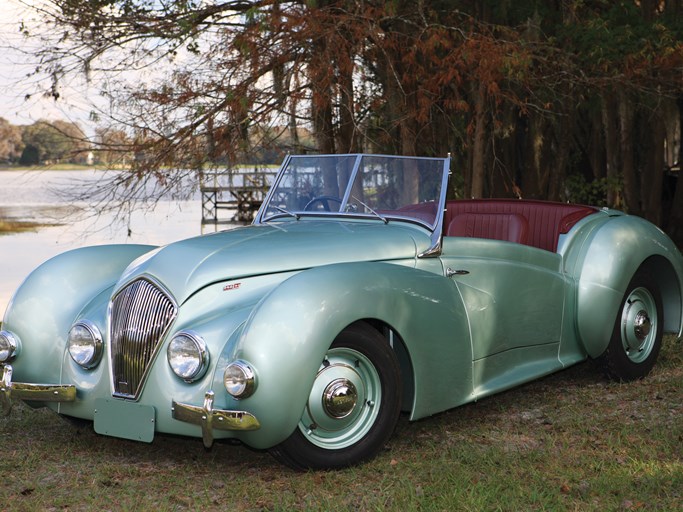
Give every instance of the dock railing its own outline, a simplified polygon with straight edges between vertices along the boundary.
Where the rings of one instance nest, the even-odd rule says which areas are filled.
[[[214,225],[239,222],[251,222],[262,203],[277,173],[276,167],[239,167],[208,172],[203,175],[200,184],[202,203],[202,225],[210,224]],[[228,214],[224,218],[219,213],[224,211]]]

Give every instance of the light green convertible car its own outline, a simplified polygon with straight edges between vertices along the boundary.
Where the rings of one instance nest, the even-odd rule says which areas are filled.
[[[659,229],[642,219],[607,209],[525,200],[446,200],[450,159],[354,155],[288,156],[252,225],[161,246],[121,245],[83,248],[60,255],[35,270],[19,288],[7,310],[0,335],[0,405],[7,414],[15,400],[54,409],[58,414],[92,421],[98,434],[151,442],[157,432],[200,437],[209,448],[215,440],[236,439],[256,449],[269,449],[279,460],[295,468],[337,468],[355,464],[376,454],[392,433],[402,410],[415,420],[467,403],[562,369],[591,357],[599,361],[609,377],[626,381],[645,377],[654,365],[665,332],[682,333],[683,260],[677,248]]]

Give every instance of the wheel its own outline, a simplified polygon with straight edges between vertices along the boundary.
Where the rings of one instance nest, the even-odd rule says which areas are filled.
[[[316,209],[311,206],[319,202],[323,208],[324,211],[331,212],[330,201],[338,203],[341,205],[342,201],[339,197],[324,195],[313,197],[305,206],[303,211],[311,211]]]
[[[296,469],[334,469],[356,464],[375,455],[392,434],[400,414],[401,398],[400,371],[396,355],[385,339],[367,324],[357,323],[347,328],[335,339],[321,364],[310,392],[306,407],[295,431],[283,442],[271,450],[272,454],[283,463]]]
[[[631,381],[645,377],[653,368],[661,347],[663,332],[663,319],[661,294],[658,286],[646,270],[638,270],[628,286],[618,312],[610,342],[606,350],[597,360],[609,378],[621,381]]]

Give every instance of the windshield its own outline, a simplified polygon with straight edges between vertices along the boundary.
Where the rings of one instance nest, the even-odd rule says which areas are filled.
[[[419,222],[433,228],[437,224],[438,207],[445,195],[447,159],[369,155],[307,155],[288,157],[284,164],[259,216],[261,221],[287,216],[299,218],[306,215],[365,216],[378,218],[386,222],[390,219],[405,219]]]

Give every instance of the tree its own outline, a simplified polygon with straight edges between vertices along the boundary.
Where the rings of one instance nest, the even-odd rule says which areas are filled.
[[[23,128],[22,140],[25,147],[21,160],[22,164],[32,165],[37,164],[46,164],[60,162],[85,163],[89,149],[89,145],[83,132],[79,126],[73,123],[62,121],[49,122],[45,119]]]
[[[16,162],[21,155],[23,145],[22,140],[21,128],[10,123],[5,118],[0,118],[0,162],[6,162],[11,163]]]
[[[145,0],[49,0],[42,9],[52,38],[39,50],[40,72],[49,77],[44,92],[58,98],[61,82],[72,73],[84,73],[93,79],[106,74],[102,94],[110,100],[112,121],[129,135],[124,144],[100,141],[103,152],[115,149],[134,156],[127,184],[154,178],[181,184],[210,164],[244,161],[260,147],[271,147],[283,125],[295,150],[309,150],[298,137],[300,127],[312,130],[318,152],[341,152],[363,150],[437,156],[451,151],[461,179],[453,195],[484,197],[495,195],[586,201],[621,207],[662,223],[661,193],[665,126],[675,99],[683,96],[683,29],[683,0],[606,2],[575,0],[556,2],[480,2],[472,0],[366,0],[222,0],[149,2]],[[683,216],[683,200],[672,207],[672,215]],[[151,70],[160,63],[168,63],[166,74]]]

